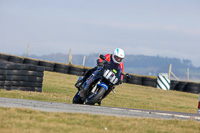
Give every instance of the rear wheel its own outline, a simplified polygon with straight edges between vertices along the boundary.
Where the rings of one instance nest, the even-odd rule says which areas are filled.
[[[79,90],[74,97],[73,100],[73,104],[83,104],[84,102],[79,95]]]
[[[89,95],[85,102],[85,104],[89,105],[93,105],[101,100],[106,91],[105,88],[101,87],[97,90],[97,92],[93,94],[91,94]]]

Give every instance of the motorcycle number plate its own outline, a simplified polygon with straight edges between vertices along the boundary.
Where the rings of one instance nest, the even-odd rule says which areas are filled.
[[[105,71],[103,76],[113,84],[116,84],[118,80],[118,79],[112,71],[108,70]]]

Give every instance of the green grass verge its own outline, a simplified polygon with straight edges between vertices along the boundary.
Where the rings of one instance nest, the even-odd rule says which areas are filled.
[[[180,132],[184,133],[193,132],[200,132],[200,123],[196,121],[192,120],[168,120],[144,118],[138,118],[118,117],[99,115],[80,114],[68,113],[51,113],[26,109],[8,108],[4,108],[0,107],[0,131],[5,133],[10,132],[20,133],[25,132],[46,132],[50,133],[59,132],[82,132],[146,132],[150,133],[161,132]],[[195,113],[197,112],[198,100],[198,95],[189,93],[173,91],[166,91],[155,88],[136,85],[128,84],[123,84],[119,87],[115,87],[116,94],[111,93],[108,97],[103,100],[102,106],[108,106],[129,108],[142,109],[147,109],[182,112]],[[49,72],[45,72],[43,86],[43,93],[34,92],[12,91],[0,90],[0,97],[36,100],[46,101],[67,103],[71,103],[73,97],[77,90],[74,85],[78,77],[73,75],[64,74]]]
[[[124,107],[125,108],[147,109],[152,110],[174,111],[177,112],[196,113],[198,104],[199,95],[190,93],[174,91],[169,90],[169,91],[162,90],[155,88],[136,85],[128,84],[125,83],[120,86],[117,86],[115,90],[117,94],[110,93],[102,102],[102,106]],[[56,102],[67,103],[71,103],[74,95],[78,90],[73,86],[77,79],[79,77],[74,75],[63,74],[52,72],[46,72],[45,70],[43,85],[43,92],[41,93],[34,92],[12,91],[0,90],[0,97],[4,97],[24,99],[36,100]]]
[[[192,120],[168,120],[145,118],[139,118],[117,117],[112,116],[94,115],[85,114],[63,113],[53,113],[37,111],[28,109],[6,108],[0,108],[0,129],[1,133],[11,133],[9,132],[16,133],[93,133],[91,132],[100,133],[108,132],[119,133],[133,133],[137,132],[142,133],[155,133],[159,132],[168,133],[168,132],[173,133],[192,133],[196,132],[196,133],[200,132],[200,123],[196,121]]]

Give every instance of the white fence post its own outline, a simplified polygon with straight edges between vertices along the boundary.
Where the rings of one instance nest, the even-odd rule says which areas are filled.
[[[28,43],[27,56],[26,55],[27,59],[29,55],[30,43]]]
[[[72,59],[71,50],[70,48],[69,53],[68,64],[71,65],[72,63]]]
[[[85,66],[85,60],[86,56],[83,57],[83,62],[82,66]]]

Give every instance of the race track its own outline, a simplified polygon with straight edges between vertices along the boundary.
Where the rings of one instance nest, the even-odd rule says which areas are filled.
[[[102,115],[106,115],[124,117],[136,117],[151,118],[170,119],[183,119],[181,120],[187,119],[191,119],[195,120],[200,121],[200,114],[185,113],[175,112],[160,111],[150,110],[131,109],[129,108],[110,107],[100,106],[92,106],[84,105],[72,104],[62,103],[50,102],[38,101],[30,100],[18,99],[6,98],[0,97],[0,106],[3,107],[11,107],[22,108],[26,108],[43,111],[50,112],[63,112],[80,113],[84,113]]]

